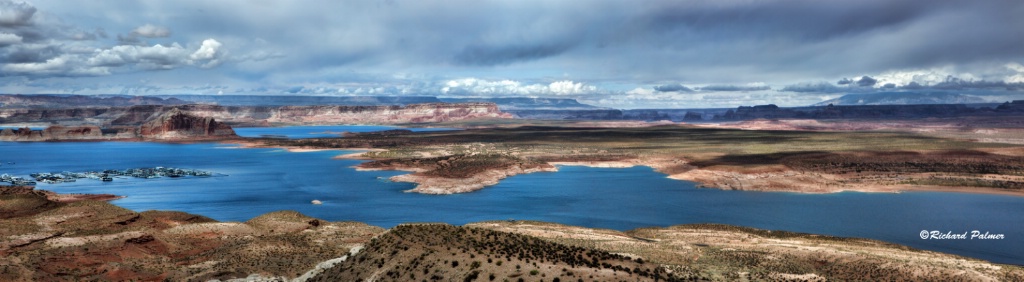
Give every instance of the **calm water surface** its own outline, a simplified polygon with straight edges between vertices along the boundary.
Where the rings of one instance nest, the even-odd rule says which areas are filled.
[[[559,172],[518,175],[477,192],[445,196],[404,193],[413,184],[387,182],[386,178],[404,172],[358,172],[351,168],[360,161],[331,159],[347,151],[328,151],[295,153],[277,149],[240,149],[227,143],[172,144],[117,142],[79,143],[26,143],[0,142],[0,172],[24,177],[33,172],[77,171],[163,166],[208,170],[224,175],[205,178],[116,179],[107,183],[86,179],[64,184],[39,184],[38,188],[64,193],[107,193],[129,196],[111,203],[133,210],[175,210],[204,215],[221,221],[244,221],[267,212],[282,210],[295,210],[311,216],[334,221],[359,221],[388,228],[403,222],[445,222],[453,224],[506,219],[538,220],[590,227],[626,230],[641,227],[697,223],[721,223],[769,229],[877,239],[919,248],[963,255],[1003,263],[1024,264],[1024,225],[1018,224],[1024,215],[1024,197],[948,193],[914,192],[897,194],[841,193],[818,195],[787,193],[750,192],[695,188],[693,183],[668,179],[647,167],[621,169],[607,168],[561,167]],[[951,231],[957,233],[976,230],[1005,234],[1004,240],[923,240],[918,236],[921,230]],[[310,205],[312,199],[323,200],[323,205]],[[364,128],[340,128],[336,131],[356,131]],[[263,134],[287,135],[292,133],[271,131]],[[318,132],[288,128],[297,132]]]

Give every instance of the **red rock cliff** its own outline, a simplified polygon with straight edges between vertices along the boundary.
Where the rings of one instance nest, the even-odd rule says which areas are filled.
[[[220,138],[235,137],[236,135],[231,127],[208,117],[201,117],[185,113],[175,108],[147,122],[140,127],[139,133],[142,138],[149,139],[189,139]]]

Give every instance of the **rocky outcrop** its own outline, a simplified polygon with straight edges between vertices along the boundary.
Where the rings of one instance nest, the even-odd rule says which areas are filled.
[[[103,138],[102,130],[97,126],[52,126],[42,130],[33,130],[29,128],[20,128],[16,129],[6,128],[0,132],[0,141],[40,141],[63,140],[90,140]]]
[[[142,125],[139,130],[140,137],[147,139],[177,139],[216,138],[235,137],[235,133],[231,127],[208,117],[201,117],[185,113],[176,108]]]
[[[42,135],[51,139],[66,140],[85,140],[102,138],[102,132],[100,127],[96,126],[77,126],[73,127],[57,126],[52,126],[43,130]]]

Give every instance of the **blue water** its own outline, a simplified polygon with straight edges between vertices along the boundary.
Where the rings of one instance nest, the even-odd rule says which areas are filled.
[[[282,136],[293,139],[306,138],[339,137],[342,132],[368,132],[398,129],[405,129],[416,132],[437,131],[460,130],[455,128],[405,128],[390,126],[374,126],[370,125],[364,126],[328,125],[326,126],[301,126],[279,127],[266,127],[236,128],[234,129],[237,135],[244,137],[265,137],[263,136],[277,137]]]
[[[28,143],[0,142],[0,172],[24,177],[33,172],[76,171],[162,166],[206,170],[227,175],[204,178],[117,179],[108,183],[85,179],[65,184],[39,184],[38,188],[64,193],[107,193],[129,196],[113,203],[132,210],[175,210],[204,215],[221,221],[244,221],[264,213],[279,210],[295,210],[314,217],[335,221],[359,221],[388,228],[403,222],[445,222],[454,224],[505,219],[538,220],[590,227],[624,230],[642,227],[697,223],[720,223],[769,229],[877,239],[918,248],[963,255],[1003,263],[1024,264],[1024,225],[1018,224],[1024,213],[1024,197],[948,193],[914,192],[896,194],[844,193],[818,195],[810,194],[732,191],[694,188],[693,183],[668,179],[647,167],[621,169],[607,168],[561,167],[559,172],[530,174],[511,177],[498,184],[473,193],[440,196],[405,193],[414,184],[386,182],[386,178],[403,172],[358,172],[351,168],[360,161],[331,159],[345,151],[327,151],[296,153],[278,149],[240,149],[228,144],[206,143],[192,144],[127,143],[109,142],[87,143]],[[924,229],[958,232],[976,230],[1005,234],[1004,240],[921,240],[918,233]],[[323,205],[310,205],[312,199],[323,200]]]

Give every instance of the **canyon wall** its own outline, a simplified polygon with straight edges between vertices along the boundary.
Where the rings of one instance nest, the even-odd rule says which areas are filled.
[[[428,103],[399,106],[283,106],[278,107],[256,106],[181,105],[177,106],[146,105],[100,109],[0,109],[0,124],[17,124],[40,123],[70,125],[97,124],[104,126],[138,126],[163,115],[169,111],[176,110],[193,115],[212,118],[224,123],[237,126],[300,125],[357,124],[383,124],[424,123],[450,121],[480,118],[513,118],[510,114],[500,111],[494,103],[461,103],[457,104],[437,103]]]
[[[102,129],[97,126],[52,126],[42,130],[32,130],[28,128],[22,128],[16,129],[6,128],[0,131],[0,141],[36,141],[59,140],[88,140],[103,139]]]
[[[0,131],[0,141],[67,141],[90,140],[125,140],[129,139],[140,140],[203,140],[233,138],[237,136],[231,127],[212,118],[192,115],[173,108],[172,110],[152,119],[137,127],[129,126],[110,127],[103,129],[96,125],[74,126],[68,126],[54,125],[42,130],[33,130],[29,128],[6,128]]]

